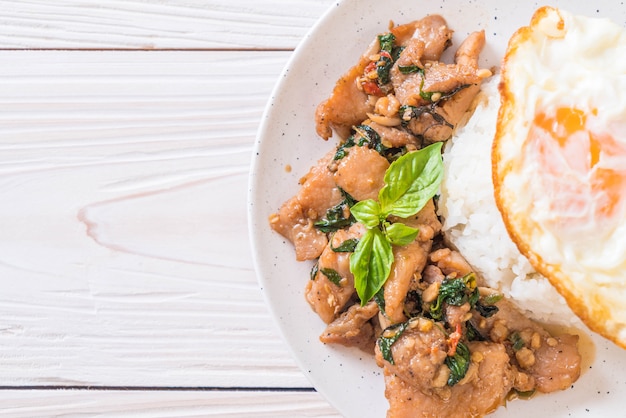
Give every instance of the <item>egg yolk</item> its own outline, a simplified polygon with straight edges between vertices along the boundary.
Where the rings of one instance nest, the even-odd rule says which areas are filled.
[[[601,126],[589,122],[597,117],[597,110],[587,113],[580,109],[569,107],[561,107],[550,113],[540,112],[536,114],[526,141],[527,151],[531,153],[525,157],[537,158],[540,165],[536,173],[543,195],[536,198],[549,200],[548,208],[561,225],[605,219],[614,216],[622,205],[621,195],[626,192],[626,167],[624,163],[626,155],[626,149],[616,142],[615,138],[603,129],[599,132],[590,126]]]

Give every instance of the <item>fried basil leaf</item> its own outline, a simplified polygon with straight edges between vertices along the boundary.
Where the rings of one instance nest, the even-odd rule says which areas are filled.
[[[322,268],[318,270],[323,274],[333,283],[338,286],[340,286],[340,285],[342,278],[340,274],[335,270],[330,268]]]
[[[451,372],[447,382],[448,386],[453,386],[463,379],[469,368],[470,362],[470,352],[467,346],[461,342],[458,342],[455,355],[446,357],[445,362]]]
[[[399,339],[407,328],[410,321],[407,321],[402,323],[393,325],[385,329],[377,341],[378,347],[384,359],[391,364],[395,364],[392,354],[391,348],[394,343]]]

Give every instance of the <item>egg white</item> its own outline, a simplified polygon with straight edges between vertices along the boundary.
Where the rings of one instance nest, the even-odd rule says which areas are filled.
[[[592,328],[626,348],[626,181],[619,180],[610,191],[597,185],[600,169],[616,173],[616,178],[626,178],[626,94],[626,33],[623,28],[607,20],[574,15],[561,9],[543,7],[535,13],[529,26],[519,29],[511,39],[503,62],[500,88],[502,99],[493,151],[493,177],[497,203],[511,237],[537,270],[547,277],[568,302],[576,314]],[[564,146],[554,139],[565,125],[554,124],[558,109],[574,109],[583,115],[584,129],[567,136]],[[544,131],[532,126],[538,115],[547,115],[549,130]],[[601,150],[595,154],[589,150],[592,142]],[[540,136],[549,131],[553,133],[547,136]],[[615,200],[617,188],[621,192]]]

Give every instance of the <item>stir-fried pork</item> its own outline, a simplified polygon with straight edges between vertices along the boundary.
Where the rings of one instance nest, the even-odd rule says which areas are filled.
[[[413,216],[401,219],[388,210],[391,186],[385,184],[386,172],[400,184],[393,193],[403,188],[404,165],[392,163],[403,155],[424,147],[427,143],[446,140],[461,121],[489,71],[479,69],[478,60],[485,43],[484,31],[471,33],[457,49],[453,65],[439,62],[440,56],[451,43],[452,32],[442,17],[435,15],[390,29],[389,33],[379,36],[348,72],[337,83],[329,99],[319,105],[316,112],[316,131],[327,140],[334,130],[342,137],[339,146],[317,163],[303,179],[301,190],[270,218],[271,227],[294,243],[297,260],[318,260],[305,289],[306,300],[327,326],[320,338],[323,343],[344,345],[375,353],[376,362],[383,369],[389,406],[387,417],[481,417],[503,404],[510,392],[550,392],[570,387],[580,376],[581,359],[575,335],[553,336],[543,327],[527,318],[495,290],[486,288],[461,254],[445,245],[431,192],[416,208]],[[394,226],[405,232],[396,242],[388,236]],[[388,277],[369,277],[371,271],[379,271],[390,269]],[[369,245],[368,253],[359,252],[358,243]],[[355,271],[351,271],[351,257],[356,255]],[[418,174],[415,188],[424,187]],[[359,202],[372,199],[367,205],[353,206]]]
[[[471,267],[459,252],[451,250],[448,248],[444,248],[435,251],[430,254],[431,261],[437,265],[437,266],[446,276],[453,275],[460,277],[464,276],[472,272],[472,268]]]
[[[295,248],[296,259],[300,261],[314,259],[320,256],[328,241],[326,235],[314,227],[314,222],[324,216],[327,210],[342,201],[342,196],[334,181],[333,174],[328,167],[334,156],[334,151],[329,153],[318,162],[301,181],[301,187],[297,194],[282,205],[278,212],[270,217],[270,226],[276,231],[292,242]]]
[[[447,337],[440,326],[426,319],[420,319],[412,322],[409,329],[394,343],[391,349],[393,364],[383,358],[380,346],[376,350],[376,359],[379,366],[383,367],[386,385],[386,395],[389,401],[388,418],[421,417],[435,418],[442,417],[470,417],[481,416],[492,411],[503,403],[513,385],[514,373],[504,346],[500,344],[483,342],[474,342],[468,344],[472,356],[468,372],[462,380],[452,387],[446,385],[451,372],[445,362],[449,346]]]
[[[534,380],[535,387],[538,391],[546,393],[564,389],[569,387],[580,377],[581,357],[577,348],[578,336],[568,334],[560,336],[553,336],[540,325],[523,315],[510,301],[503,299],[496,304],[499,311],[487,319],[476,314],[471,321],[479,333],[488,338],[502,342],[508,342],[511,347],[511,355],[513,362],[524,373]]]
[[[431,15],[410,23],[398,26],[391,29],[391,33],[395,36],[399,45],[407,47],[414,39],[423,44],[423,57],[428,60],[434,61],[439,59],[444,51],[451,45],[451,40],[453,32],[447,25],[447,23],[443,17],[439,15]]]
[[[418,147],[420,143],[416,136],[404,130],[394,127],[385,126],[375,122],[371,121],[367,123],[371,127],[381,136],[383,145],[384,145],[390,148],[397,148],[407,146]]]
[[[350,252],[338,252],[333,249],[338,247],[344,242],[353,238],[358,238],[363,234],[364,228],[361,224],[355,224],[347,230],[340,230],[335,233],[319,258],[316,275],[306,284],[305,296],[312,308],[324,322],[329,323],[336,318],[350,300],[354,293],[354,276],[350,271],[349,262]]]
[[[378,305],[373,301],[371,301],[363,307],[359,303],[353,305],[327,326],[325,330],[320,337],[321,342],[332,344],[339,344],[350,347],[357,347],[369,353],[373,353],[375,344],[379,331],[371,321],[379,312]]]
[[[454,128],[461,120],[480,88],[481,79],[490,75],[489,71],[479,69],[478,64],[479,55],[485,44],[484,31],[471,33],[460,46],[455,55],[455,64],[451,65],[435,62],[429,62],[425,64],[423,73],[403,74],[400,70],[400,64],[395,65],[391,71],[391,77],[398,100],[405,105],[413,106],[419,109],[417,117],[411,118],[407,128],[414,134],[423,136],[428,142],[447,140],[451,135]],[[434,101],[433,97],[446,97],[441,103],[433,107],[429,102]],[[417,56],[412,59],[417,61]]]
[[[377,199],[379,190],[383,187],[384,183],[383,179],[385,172],[389,166],[389,162],[376,151],[364,146],[356,146],[348,149],[347,156],[338,161],[337,170],[334,174],[335,183],[356,200]]]
[[[419,275],[425,266],[432,244],[432,238],[441,230],[441,225],[436,215],[434,205],[431,200],[415,217],[406,220],[406,224],[416,228],[420,231],[415,241],[409,245],[394,248],[394,256],[395,260],[390,275],[385,284],[384,289],[385,313],[388,320],[393,324],[407,320],[404,311],[405,299],[416,274]]]
[[[378,39],[375,39],[365,53],[360,57],[359,62],[338,80],[329,99],[320,104],[315,112],[317,134],[326,139],[331,138],[333,129],[343,138],[348,137],[351,128],[365,120],[374,108],[368,97],[368,93],[358,84],[358,78],[364,75],[366,68],[371,61],[370,57],[378,53]],[[449,44],[452,32],[448,29],[445,21],[441,16],[433,15],[410,24],[398,26],[391,31],[397,39],[397,44],[401,46],[413,37],[419,40],[424,46],[422,54],[432,60],[438,60],[441,54]]]

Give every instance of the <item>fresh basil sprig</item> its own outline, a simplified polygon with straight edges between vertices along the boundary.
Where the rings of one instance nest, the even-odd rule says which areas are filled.
[[[362,223],[367,229],[350,258],[350,269],[355,279],[355,288],[363,306],[382,288],[389,275],[394,260],[392,245],[406,245],[414,240],[419,231],[401,223],[391,223],[386,219],[390,216],[396,216],[400,218],[407,218],[418,213],[436,193],[443,177],[443,165],[441,155],[442,143],[439,142],[417,151],[406,154],[394,161],[387,170],[384,177],[385,184],[378,194],[378,201],[371,199],[360,201],[351,207],[351,213],[357,221]]]

